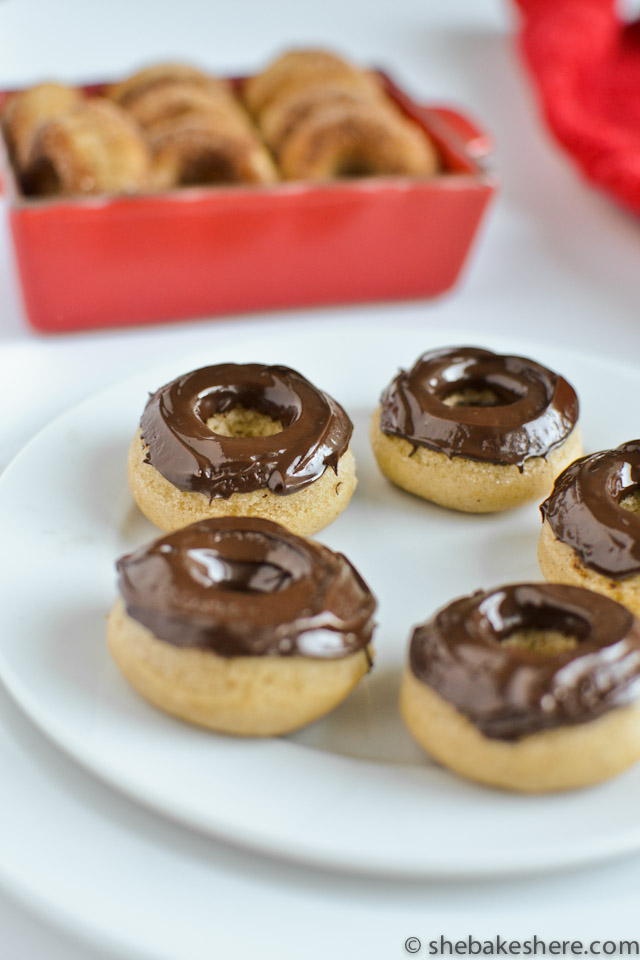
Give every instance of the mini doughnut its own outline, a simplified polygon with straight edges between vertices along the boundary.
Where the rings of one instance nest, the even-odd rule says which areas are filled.
[[[127,113],[106,99],[95,97],[83,103],[80,107],[40,126],[34,137],[23,180],[25,191],[30,194],[67,196],[77,194],[132,193],[149,187],[150,155],[141,131]]]
[[[538,554],[540,568],[548,581],[580,585],[606,595],[628,607],[636,616],[640,616],[640,501],[638,495],[640,487],[640,440],[633,440],[613,449],[586,456],[567,467],[556,480],[552,493],[541,506],[543,521]]]
[[[400,114],[394,115],[389,108],[365,101],[344,101],[331,103],[310,112],[288,135],[279,147],[280,172],[283,178],[319,181],[350,176],[390,175],[424,177],[433,175],[438,167],[438,156],[434,147],[420,128]]]
[[[267,144],[277,154],[281,146],[289,135],[315,111],[331,106],[375,101],[379,105],[386,106],[379,87],[369,76],[362,74],[356,74],[348,77],[328,78],[321,83],[305,84],[272,101],[260,114],[259,124],[260,130]]]
[[[566,380],[536,362],[522,357],[500,355],[470,346],[429,351],[420,357],[409,372],[401,370],[382,395],[381,407],[373,414],[370,438],[380,470],[397,485],[428,500],[450,508],[468,512],[491,512],[510,508],[547,495],[556,476],[581,453],[581,438],[577,424],[579,408],[576,393]]]
[[[109,95],[124,106],[145,131],[152,154],[152,181],[155,189],[162,190],[180,186],[237,183],[270,183],[277,179],[277,172],[268,151],[260,141],[248,115],[234,95],[228,82],[184,65],[166,64],[144,70],[123,83],[110,88]]]
[[[224,363],[196,370],[174,380],[151,395],[143,413],[139,432],[131,444],[128,466],[129,484],[138,506],[151,521],[163,530],[173,530],[207,517],[232,516],[261,517],[279,522],[297,534],[310,535],[332,522],[347,505],[356,486],[355,463],[349,444],[353,427],[343,408],[294,370],[281,366]]]
[[[326,51],[289,51],[265,71],[247,81],[244,87],[245,101],[253,114],[265,140],[278,157],[280,173],[284,179],[320,181],[353,176],[395,175],[424,177],[433,175],[440,165],[437,151],[424,130],[405,115],[384,91],[380,77]]]
[[[596,593],[573,586],[544,584],[515,584],[456,599],[414,630],[401,695],[401,711],[407,728],[422,747],[438,761],[467,778],[506,789],[531,792],[566,790],[591,785],[619,774],[640,759],[640,623],[626,608]]]
[[[191,86],[211,89],[216,88],[228,91],[229,87],[227,81],[209,74],[190,65],[178,63],[165,63],[151,66],[135,73],[123,81],[110,85],[104,94],[120,106],[130,109],[137,98],[153,89],[157,90],[164,86],[173,84],[177,82]]]
[[[193,112],[206,114],[223,106],[237,111],[237,106],[229,90],[215,86],[208,86],[180,81],[176,81],[157,86],[153,86],[139,94],[126,109],[137,123],[145,130],[152,128],[156,124]]]
[[[21,171],[27,163],[30,154],[34,136],[42,123],[59,117],[80,105],[84,98],[82,91],[57,83],[43,83],[16,93],[10,96],[2,112],[2,123],[18,167]]]
[[[243,518],[205,520],[162,538],[118,561],[120,595],[107,621],[108,646],[120,670],[138,692],[157,707],[189,722],[222,732],[251,736],[272,736],[296,730],[332,710],[370,669],[375,598],[348,559],[320,544],[300,538],[269,521]]]
[[[277,173],[270,155],[260,140],[240,102],[234,95],[228,81],[210,75],[187,65],[169,63],[148,68],[109,88],[108,95],[128,110],[145,131],[153,156],[152,182],[155,189],[160,190],[181,186],[229,183],[270,183],[277,179]]]
[[[277,180],[277,173],[272,159],[244,118],[221,106],[211,107],[208,113],[193,111],[150,125],[147,130],[148,137],[153,156],[153,179],[157,190],[179,186],[230,183],[269,183]]]
[[[271,102],[295,87],[299,88],[305,84],[316,84],[327,79],[345,78],[349,79],[363,72],[335,54],[324,50],[292,50],[286,52],[269,65],[264,71],[248,79],[243,86],[243,97],[251,113],[258,117]]]

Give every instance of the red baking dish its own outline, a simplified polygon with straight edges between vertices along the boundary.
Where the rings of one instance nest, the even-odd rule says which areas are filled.
[[[480,162],[490,149],[488,137],[466,116],[450,108],[418,106],[383,74],[389,94],[436,141],[445,171],[432,179],[374,178],[317,184],[290,182],[267,186],[219,186],[181,189],[154,195],[69,199],[29,199],[21,196],[2,144],[2,178],[8,202],[9,217],[26,310],[33,327],[47,332],[138,324],[269,308],[435,296],[449,289],[457,279],[496,182]]]

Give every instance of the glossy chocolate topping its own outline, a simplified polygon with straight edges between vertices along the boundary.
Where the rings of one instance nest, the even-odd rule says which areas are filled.
[[[635,439],[614,449],[600,452],[577,460],[562,472],[556,480],[552,493],[540,508],[544,519],[548,521],[556,538],[574,549],[585,566],[601,574],[619,580],[640,574],[640,515],[620,505],[626,496],[640,490],[640,441]]]
[[[430,351],[422,355],[408,372],[401,371],[384,392],[381,402],[381,428],[384,433],[404,438],[417,446],[423,446],[446,455],[506,465],[513,464],[521,469],[528,458],[544,456],[567,439],[577,421],[579,410],[577,395],[567,381],[534,361],[520,357],[499,355],[480,348],[461,347]]]
[[[250,518],[224,518],[201,521],[165,536],[118,561],[119,587],[128,615],[148,628],[156,637],[180,647],[193,647],[212,651],[222,656],[300,655],[320,659],[337,659],[365,649],[371,640],[376,599],[350,562],[343,556],[318,543],[296,536],[272,521]]]
[[[640,699],[640,622],[625,608],[606,597],[579,587],[547,584],[515,584],[457,599],[414,630],[410,647],[410,666],[414,675],[451,703],[487,737],[510,740],[545,729],[588,722],[612,709],[630,704]],[[554,630],[577,639],[575,647],[553,654],[503,643],[516,632]]]
[[[316,388],[297,372],[282,366],[225,363],[196,370],[178,378],[151,395],[141,419],[141,433],[147,449],[145,461],[153,466],[170,482],[181,490],[203,493],[210,498],[228,498],[233,494],[265,489],[279,495],[288,495],[303,489],[321,476],[328,466],[337,471],[338,461],[348,446],[353,427],[344,410],[330,397]],[[228,437],[213,433],[206,421],[215,414],[227,412],[238,406],[257,411],[281,422],[283,430],[270,436],[250,437]]]

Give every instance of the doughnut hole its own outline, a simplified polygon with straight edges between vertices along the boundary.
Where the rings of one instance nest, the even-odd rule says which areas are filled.
[[[443,397],[441,402],[450,407],[473,406],[490,407],[504,405],[496,393],[492,390],[488,388],[466,388],[468,389],[458,390]]]
[[[524,649],[542,656],[553,656],[573,650],[577,647],[579,640],[577,636],[554,629],[544,630],[530,628],[516,631],[500,642],[503,647]]]
[[[438,390],[438,396],[442,403],[449,407],[467,407],[471,406],[486,407],[507,406],[521,399],[522,394],[503,385],[497,386],[481,379],[477,380],[468,379],[460,384],[445,384],[444,389]]]
[[[633,488],[625,494],[619,502],[619,505],[623,508],[637,514],[640,514],[640,488]]]
[[[238,405],[227,411],[216,413],[208,418],[206,422],[207,427],[215,434],[227,437],[250,438],[271,436],[282,432],[283,426],[280,420],[271,418],[260,411]]]
[[[221,150],[213,148],[209,150],[203,150],[199,152],[194,152],[191,156],[185,155],[184,161],[179,168],[176,185],[181,186],[189,186],[227,184],[237,183],[245,181],[245,173],[232,156],[227,155]]]
[[[177,185],[190,186],[233,182],[236,178],[231,162],[223,156],[212,151],[211,153],[192,157],[182,166]]]
[[[556,607],[550,603],[545,605],[524,603],[520,609],[518,620],[497,627],[491,615],[492,600],[490,598],[478,608],[483,615],[481,623],[481,633],[490,643],[511,649],[525,650],[543,657],[552,657],[576,649],[581,641],[588,638],[590,634],[590,627],[588,621],[577,613],[571,614]]]
[[[24,177],[22,185],[25,193],[29,195],[48,196],[59,194],[63,192],[63,183],[56,165],[48,158],[40,158],[28,171]]]
[[[340,178],[355,178],[373,176],[378,172],[374,164],[365,156],[355,150],[352,154],[341,157],[337,163],[334,175]]]

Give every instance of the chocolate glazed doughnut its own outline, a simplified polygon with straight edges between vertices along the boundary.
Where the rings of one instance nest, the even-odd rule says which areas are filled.
[[[144,514],[163,530],[172,530],[208,516],[258,516],[280,522],[296,533],[311,534],[329,524],[346,506],[356,486],[355,463],[349,445],[353,425],[341,406],[295,371],[283,366],[226,363],[208,367],[183,375],[151,395],[142,416],[139,434],[134,438],[129,457],[129,481],[135,499]]]
[[[469,512],[489,512],[509,508],[547,494],[556,475],[582,451],[577,424],[579,409],[576,393],[565,379],[534,361],[520,357],[497,354],[471,346],[430,351],[422,355],[409,371],[401,371],[385,390],[372,422],[371,441],[381,471],[398,485],[422,497],[448,507]]]
[[[577,584],[598,591],[625,605],[636,614],[640,615],[640,501],[638,495],[640,488],[640,441],[634,440],[623,444],[615,449],[599,452],[576,461],[557,478],[551,495],[541,506],[543,525],[539,546],[539,562],[545,578],[551,581]]]
[[[147,699],[169,713],[216,730],[247,735],[273,735],[299,728],[332,709],[370,668],[375,598],[348,559],[324,546],[298,537],[271,521],[243,518],[203,520],[162,538],[118,561],[120,597],[109,616],[107,635],[111,653],[127,679]]]
[[[515,584],[457,599],[413,631],[400,705],[407,727],[419,743],[439,761],[468,778],[510,789],[536,792],[566,789],[589,785],[616,775],[640,759],[640,621],[616,602],[579,587],[547,584]]]

